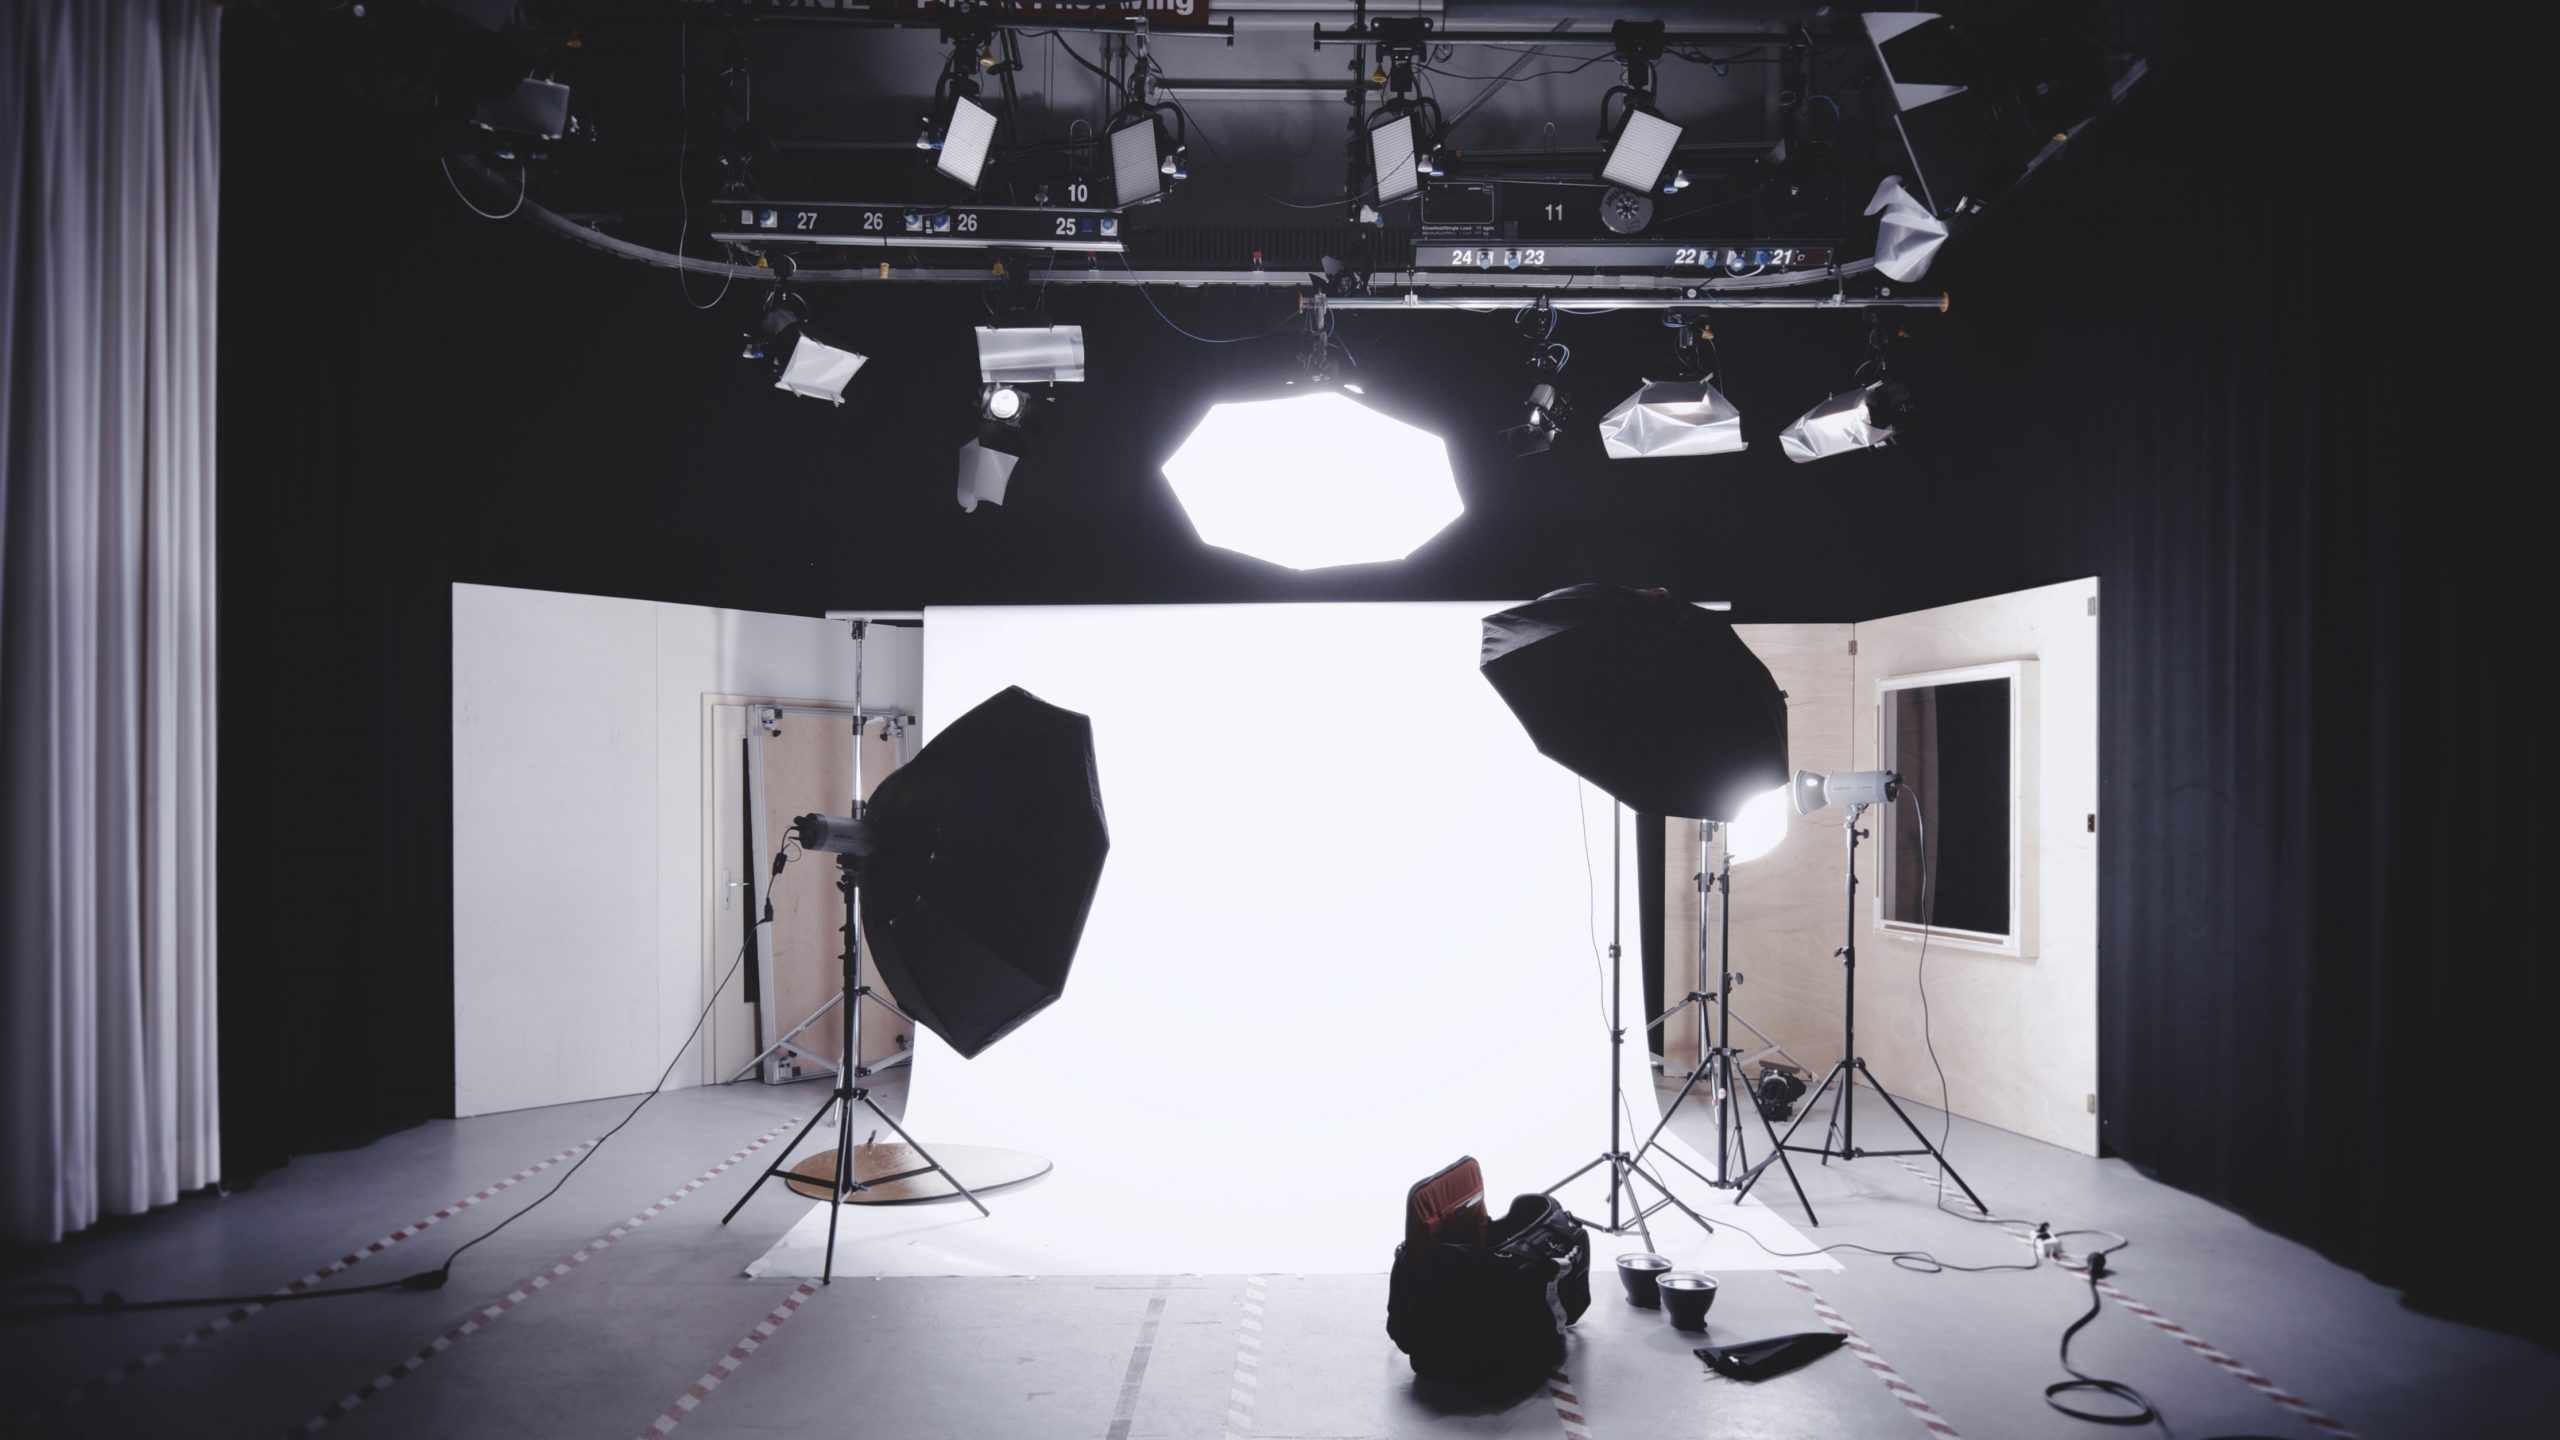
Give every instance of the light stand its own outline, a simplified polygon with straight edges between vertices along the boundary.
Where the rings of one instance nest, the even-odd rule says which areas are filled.
[[[1772,1123],[1753,1097],[1750,1108],[1761,1118],[1772,1149],[1757,1167],[1750,1165],[1742,1127],[1730,1114],[1738,1096],[1752,1095],[1739,1074],[1739,1051],[1730,1041],[1732,990],[1741,978],[1730,971],[1732,827],[1709,821],[1700,823],[1700,868],[1697,879],[1701,907],[1696,950],[1701,963],[1705,955],[1705,903],[1711,889],[1719,899],[1718,986],[1712,996],[1696,988],[1652,1023],[1661,1025],[1688,1006],[1696,1005],[1700,1061],[1667,1107],[1659,1124],[1635,1153],[1639,1160],[1656,1146],[1671,1118],[1703,1077],[1715,1076],[1709,1090],[1714,1102],[1717,1136],[1713,1177],[1703,1175],[1666,1146],[1664,1155],[1712,1188],[1744,1191],[1771,1159],[1781,1164],[1810,1218],[1813,1212]],[[1706,866],[1707,842],[1720,830],[1723,843],[1719,866],[1711,873]],[[1716,1044],[1707,1045],[1706,1005],[1717,1006]],[[1737,1159],[1745,1169],[1740,1177],[1733,1172]]]
[[[861,788],[861,737],[866,718],[862,706],[864,648],[869,620],[857,617],[851,621],[855,650],[853,762],[854,792],[849,813],[855,820],[845,831],[849,848],[837,851],[837,886],[845,901],[844,944],[842,948],[842,1045],[835,1086],[825,1102],[720,1221],[725,1226],[767,1181],[783,1170],[793,1152],[831,1106],[837,1110],[837,1145],[822,1284],[831,1284],[833,1257],[842,1207],[848,1197],[872,1188],[937,1172],[985,1217],[988,1209],[951,1171],[942,1166],[872,1099],[863,1081],[873,1071],[860,1060],[862,1002],[868,1000],[908,1023],[910,1036],[915,1033],[914,1021],[861,980],[859,892],[863,863],[875,841],[862,819],[864,804]],[[853,1107],[858,1102],[884,1121],[925,1164],[865,1180],[856,1177]],[[816,846],[819,837],[803,834],[804,850]]]
[[[1622,1121],[1627,1114],[1623,1098],[1622,1054],[1626,1032],[1622,1023],[1622,901],[1623,807],[1612,802],[1612,928],[1609,948],[1610,1032],[1610,1149],[1541,1192],[1550,1195],[1604,1164],[1609,1170],[1609,1224],[1597,1227],[1612,1235],[1638,1232],[1649,1252],[1653,1247],[1645,1220],[1665,1208],[1677,1208],[1711,1235],[1716,1227],[1675,1195],[1660,1180],[1640,1168],[1640,1154],[1629,1154],[1623,1147]],[[1662,1198],[1647,1206],[1633,1186],[1638,1177],[1661,1193]]]
[[[1825,1165],[1833,1157],[1847,1161],[1869,1156],[1930,1156],[1982,1213],[1991,1213],[1876,1077],[1857,1051],[1854,1038],[1856,951],[1855,928],[1857,880],[1856,859],[1859,842],[1869,834],[1857,826],[1867,803],[1849,800],[1844,807],[1848,865],[1845,911],[1845,944],[1836,951],[1844,966],[1843,1046],[1841,1056],[1805,1100],[1795,1120],[1779,1141],[1780,1150],[1819,1155]],[[1856,1081],[1862,1076],[1918,1141],[1919,1149],[1861,1150],[1854,1140],[1854,1093]],[[1823,1145],[1816,1147],[1792,1145],[1792,1138],[1821,1096],[1837,1082],[1839,1089]],[[1757,1172],[1745,1178],[1741,1193],[1745,1194],[1758,1177]],[[1889,799],[1896,787],[1888,785],[1883,794]]]
[[[838,1224],[846,1198],[868,1189],[937,1172],[984,1216],[988,1208],[946,1167],[941,1166],[871,1096],[861,1081],[867,1073],[858,1062],[861,1002],[868,1000],[913,1025],[913,1021],[860,979],[860,935],[856,904],[867,844],[861,853],[839,852],[837,886],[846,898],[845,942],[841,953],[846,1000],[842,1008],[844,1054],[848,1061],[838,1070],[835,1088],[819,1110],[721,1219],[725,1226],[766,1182],[782,1172],[792,1153],[830,1107],[835,1108],[838,1142],[822,1284],[830,1284]],[[860,1104],[888,1125],[925,1164],[887,1175],[856,1179],[854,1161],[853,1106]]]

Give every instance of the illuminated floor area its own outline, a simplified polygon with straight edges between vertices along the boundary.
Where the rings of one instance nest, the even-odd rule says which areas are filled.
[[[806,1205],[762,1195],[726,1230],[717,1223],[769,1150],[715,1167],[813,1106],[816,1096],[744,1087],[663,1096],[552,1201],[465,1258],[448,1290],[279,1306],[221,1325],[222,1310],[87,1316],[10,1324],[2,1366],[10,1434],[636,1437],[651,1434],[969,1437],[1757,1436],[2100,1436],[2044,1408],[2060,1330],[2088,1304],[2088,1283],[2066,1272],[1922,1275],[1858,1254],[1837,1274],[1736,1273],[1710,1317],[1719,1342],[1825,1327],[1827,1308],[1868,1346],[1754,1387],[1713,1378],[1657,1316],[1626,1307],[1603,1274],[1558,1386],[1492,1401],[1420,1391],[1383,1334],[1384,1275],[846,1280],[827,1289],[738,1278]],[[2560,1393],[2560,1360],[2528,1343],[2420,1317],[2368,1281],[2135,1172],[1959,1121],[1952,1141],[1957,1164],[2002,1214],[2108,1226],[2133,1237],[2101,1315],[2074,1345],[2081,1367],[2138,1385],[2163,1407],[2179,1436],[2541,1435]],[[310,1157],[244,1190],[68,1245],[10,1286],[66,1283],[146,1295],[266,1292],[572,1149],[621,1115],[623,1102],[600,1102],[419,1127],[358,1151]],[[1928,1184],[1890,1159],[1805,1173],[1824,1220],[1816,1241],[1927,1249],[1970,1264],[2014,1260],[2026,1251],[1996,1230],[1932,1213]],[[548,1183],[555,1166],[404,1237],[323,1284],[394,1278],[422,1268]],[[1132,1194],[1171,1225],[1285,1226],[1304,1207],[1338,1203],[1313,1157],[1290,1191],[1230,1201]],[[1382,1270],[1397,1232],[1392,1204],[1378,1218]]]

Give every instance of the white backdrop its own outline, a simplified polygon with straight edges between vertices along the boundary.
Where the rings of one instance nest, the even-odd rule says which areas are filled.
[[[907,1119],[918,1139],[1009,1146],[1050,1156],[1056,1171],[1035,1185],[991,1196],[988,1221],[961,1204],[845,1208],[838,1268],[852,1274],[1379,1272],[1390,1261],[1409,1184],[1464,1152],[1482,1160],[1494,1205],[1550,1184],[1607,1147],[1607,1072],[1599,948],[1607,944],[1610,805],[1536,751],[1476,668],[1481,618],[1499,605],[1473,604],[934,609],[926,622],[924,722],[946,722],[1010,683],[1092,716],[1113,847],[1066,997],[972,1062],[923,1035]],[[1644,1058],[1631,840],[1625,882],[1629,1101],[1646,1130],[1658,1115]],[[1681,1261],[1736,1269],[1777,1264],[1731,1233],[1712,1239],[1669,1212],[1654,1221],[1655,1245]],[[815,1274],[825,1237],[819,1205],[750,1273]],[[1803,1238],[1754,1199],[1742,1222],[1776,1249],[1805,1249]],[[1562,1197],[1584,1216],[1605,1213],[1604,1183],[1587,1176]],[[1682,1175],[1675,1188],[1697,1206],[1713,1193]]]

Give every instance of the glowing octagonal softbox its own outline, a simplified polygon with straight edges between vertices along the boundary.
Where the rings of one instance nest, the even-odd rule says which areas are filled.
[[[1215,404],[1161,468],[1203,542],[1301,570],[1404,559],[1464,513],[1445,445],[1439,437],[1379,413],[1338,391],[1317,390],[1281,398]]]

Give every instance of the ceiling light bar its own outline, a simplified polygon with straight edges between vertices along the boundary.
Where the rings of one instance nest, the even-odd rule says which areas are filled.
[[[1550,29],[1457,29],[1435,25],[1430,33],[1435,44],[1458,44],[1616,47],[1617,37],[1606,31],[1569,32]],[[1797,31],[1743,31],[1723,32],[1665,31],[1660,37],[1665,46],[1726,48],[1793,44]],[[1320,23],[1314,27],[1313,37],[1315,46],[1376,45],[1382,39],[1373,22],[1370,26],[1358,25],[1328,27]]]
[[[704,231],[717,243],[772,247],[791,243],[862,249],[1005,249],[1124,254],[1121,216],[1117,210],[1087,207],[921,204],[910,201],[829,201],[762,204],[720,204],[698,211]]]

